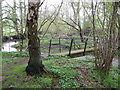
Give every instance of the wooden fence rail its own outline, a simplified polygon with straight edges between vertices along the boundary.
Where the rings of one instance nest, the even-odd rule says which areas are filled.
[[[68,40],[68,39],[61,39],[61,38],[58,38],[58,39],[51,39],[49,40],[49,46],[48,46],[48,55],[50,55],[51,54],[51,50],[52,48],[58,48],[58,50],[61,53],[62,52],[62,48],[64,48],[62,40],[67,40],[66,42],[63,43],[66,44],[67,41],[68,44],[70,45],[68,47],[66,46],[67,48],[66,49],[68,48],[69,50],[68,52],[70,53],[68,54],[69,56],[71,55],[72,48],[74,48],[74,50],[77,49],[76,47],[77,47],[78,43],[80,47],[80,45],[84,47],[80,49],[83,49],[83,55],[85,55],[86,52],[87,44],[88,44],[88,38],[85,41],[84,43],[78,42],[76,41],[76,39],[71,39],[71,40]],[[58,43],[51,43],[54,42],[54,40],[58,40]],[[52,45],[58,45],[57,47],[52,47]],[[82,44],[84,44],[82,45]],[[56,41],[55,41],[56,42]],[[61,45],[62,45],[62,46]],[[84,46],[83,46],[84,45]],[[62,47],[63,46],[63,47]],[[55,50],[55,49],[54,50]]]

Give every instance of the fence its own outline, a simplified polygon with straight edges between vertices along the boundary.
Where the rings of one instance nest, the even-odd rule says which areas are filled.
[[[72,38],[73,39],[67,39],[60,38],[56,39],[42,39],[41,42],[41,48],[42,52],[45,52],[49,54],[47,55],[51,55],[52,52],[52,54],[55,53],[68,52],[69,50],[69,55],[70,55],[72,50],[84,49],[84,51],[83,55],[85,55],[86,48],[88,48],[92,47],[92,41],[88,41],[88,40],[87,38],[83,44],[83,41],[82,43],[80,39],[76,39]]]

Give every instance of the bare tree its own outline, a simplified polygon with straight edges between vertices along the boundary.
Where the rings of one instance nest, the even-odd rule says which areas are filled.
[[[112,62],[113,59],[116,51],[117,36],[116,26],[116,22],[117,18],[116,19],[117,15],[117,9],[119,4],[117,3],[119,2],[113,2],[113,7],[112,16],[109,22],[110,24],[108,27],[108,35],[103,37],[99,37],[99,39],[98,44],[95,44],[94,47],[97,48],[97,51],[94,52],[96,53],[95,55],[96,59],[95,57],[95,62],[97,70],[107,73],[109,72]]]
[[[11,23],[11,20],[13,24],[10,24],[6,25],[8,24],[4,25],[7,26],[11,28],[14,28],[16,30],[16,34],[19,35],[18,23],[19,19],[18,17],[17,19],[17,14],[16,10],[17,10],[16,0],[13,0],[13,4],[14,3],[12,7],[9,3],[5,2],[7,3],[7,6],[3,6],[8,10],[3,10],[7,12],[3,13],[3,15],[6,14],[4,18],[1,19],[5,21],[3,22]],[[7,16],[6,17],[6,15],[7,15]]]
[[[62,19],[61,20],[67,24],[67,25],[71,27],[78,32],[79,32],[79,34],[81,42],[84,42],[83,34],[82,33],[82,29],[80,21],[80,1],[76,2],[71,2],[71,6],[73,10],[74,15],[72,20],[72,17],[67,17],[70,19],[71,23],[66,20]],[[76,7],[77,7],[77,8],[76,9]]]
[[[44,24],[49,20],[51,19],[51,21],[47,27],[46,31],[45,32],[41,38],[42,40],[43,38],[49,29],[52,24],[52,22],[53,24],[56,18],[59,14],[61,8],[63,4],[63,0],[61,3],[61,4],[58,9],[56,14],[54,15],[53,13],[54,17],[52,20],[51,18],[49,19],[45,22],[43,22],[43,23],[39,29],[41,29]]]

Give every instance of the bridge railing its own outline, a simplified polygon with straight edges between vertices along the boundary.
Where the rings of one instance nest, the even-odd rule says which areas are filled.
[[[87,48],[91,48],[92,46],[92,41],[91,41],[87,39],[86,38],[85,42],[81,42],[81,40],[77,38],[68,39],[64,38],[59,38],[55,39],[57,38],[54,38],[50,39],[42,39],[41,42],[41,48],[42,52],[44,52],[48,53],[48,55],[56,53],[67,52],[69,51],[69,55],[72,50],[84,49],[84,53],[86,49]],[[85,53],[84,54],[85,56]]]

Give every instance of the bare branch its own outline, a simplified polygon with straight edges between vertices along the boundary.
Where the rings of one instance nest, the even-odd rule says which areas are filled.
[[[91,17],[83,4],[83,3],[82,1],[82,5],[85,11],[88,16],[88,17],[92,24],[92,20]]]
[[[51,16],[44,19],[41,24],[38,30],[42,30],[40,29],[49,21],[51,17],[55,14],[56,10],[55,11]]]
[[[77,29],[74,25],[72,25],[66,21],[62,19],[62,21],[66,23],[68,25],[72,27],[76,30],[79,31],[78,27]]]
[[[47,28],[41,39],[43,39],[43,38],[47,32],[49,28],[54,21],[58,15],[61,8],[63,4],[63,1],[62,1],[60,6],[58,10],[56,15],[50,23]]]
[[[45,1],[46,0],[43,0],[39,5],[39,7],[41,7]]]
[[[13,9],[15,9],[11,6],[9,6],[11,5],[6,2],[9,7]]]
[[[79,25],[71,18],[70,19],[75,25]]]

